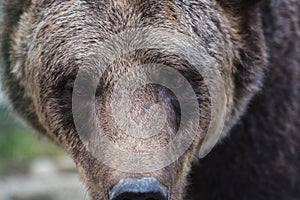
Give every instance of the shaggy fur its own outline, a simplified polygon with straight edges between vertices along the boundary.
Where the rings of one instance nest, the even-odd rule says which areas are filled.
[[[49,138],[65,149],[75,161],[93,200],[107,200],[107,191],[121,179],[127,177],[136,178],[149,176],[157,178],[165,185],[170,187],[170,200],[194,199],[221,200],[241,199],[246,200],[295,200],[300,198],[300,119],[300,65],[300,15],[300,3],[295,0],[258,0],[254,1],[238,0],[189,0],[147,0],[76,0],[72,1],[56,0],[11,0],[5,2],[1,36],[1,58],[3,62],[1,70],[3,89],[16,113],[36,130]],[[215,70],[219,71],[225,83],[227,110],[224,130],[221,134],[223,138],[208,156],[197,161],[198,150],[206,143],[198,136],[185,154],[176,162],[160,170],[147,173],[126,173],[111,169],[92,156],[81,142],[73,122],[72,109],[72,102],[73,83],[79,68],[90,61],[88,56],[99,49],[102,41],[127,29],[135,29],[149,26],[177,31],[191,36],[202,51],[203,65],[216,62]],[[168,53],[159,49],[143,49],[127,55],[113,63],[101,79],[96,95],[96,106],[99,119],[112,141],[126,147],[130,139],[113,126],[109,108],[110,96],[114,83],[123,72],[139,64],[156,63],[168,65],[179,71],[188,79],[196,93],[200,106],[202,117],[199,123],[202,129],[206,131],[210,118],[211,105],[209,95],[201,74],[197,74],[190,63],[179,55]],[[168,121],[161,137],[155,139],[156,143],[146,143],[137,141],[138,151],[159,147],[170,140],[169,135],[175,134],[171,130],[176,130],[180,113],[173,94],[157,86],[142,89],[137,95],[139,100],[135,103],[142,106],[157,101],[162,102],[168,112]],[[142,117],[140,110],[136,108],[131,111],[137,119]],[[110,156],[112,161],[121,158],[104,151],[104,155]],[[81,91],[74,91],[82,95]],[[91,106],[88,102],[84,106]]]

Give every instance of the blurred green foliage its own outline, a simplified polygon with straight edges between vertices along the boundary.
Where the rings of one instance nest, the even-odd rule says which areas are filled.
[[[43,137],[36,134],[21,124],[8,110],[3,102],[0,96],[0,174],[11,172],[19,171],[26,171],[27,165],[31,161],[36,158],[46,156],[55,156],[63,154],[63,151],[55,145],[50,142]]]
[[[43,137],[33,133],[33,132],[21,124],[11,113],[7,108],[0,91],[0,175],[11,172],[19,172],[26,169],[27,164],[32,160],[39,157],[48,156],[55,156],[63,154],[62,150],[47,140]],[[1,11],[1,5],[4,0],[0,0],[0,18],[2,14]]]

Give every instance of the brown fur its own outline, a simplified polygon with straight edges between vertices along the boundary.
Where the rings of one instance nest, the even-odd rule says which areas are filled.
[[[279,1],[209,0],[188,1],[170,0],[156,1],[131,0],[75,1],[50,0],[34,1],[13,0],[5,2],[2,36],[1,56],[3,60],[2,75],[3,88],[7,95],[14,110],[35,129],[63,147],[74,159],[93,199],[107,199],[107,191],[122,178],[152,176],[171,188],[170,200],[193,199],[295,199],[300,198],[299,183],[299,146],[300,142],[299,129],[299,63],[299,45],[300,39],[299,18],[300,4],[292,0]],[[204,57],[217,63],[216,70],[220,71],[225,83],[225,89],[228,103],[224,130],[222,136],[229,135],[214,151],[196,165],[191,181],[193,190],[188,190],[186,178],[191,172],[192,163],[195,161],[203,141],[200,135],[184,155],[171,165],[157,171],[146,173],[126,173],[111,169],[92,156],[82,143],[74,126],[71,101],[74,81],[78,70],[85,62],[88,54],[97,51],[101,41],[123,31],[147,26],[168,28],[198,38],[205,50]],[[171,66],[183,73],[192,85],[202,105],[199,110],[204,114],[199,125],[205,130],[208,126],[210,106],[209,96],[201,75],[194,71],[191,65],[179,55],[170,55],[155,49],[135,51],[114,62],[103,77],[96,98],[99,121],[108,131],[113,141],[126,146],[129,140],[120,130],[114,129],[108,104],[114,83],[123,72],[138,64],[155,62]],[[161,100],[157,96],[158,87],[143,88],[137,95],[137,106]],[[176,129],[179,112],[168,103],[164,103],[170,121],[166,126],[172,129]],[[157,143],[137,143],[140,151],[149,148],[156,148],[168,141],[170,132],[166,131],[164,135],[156,139]],[[132,110],[136,118],[141,118],[140,111],[138,108]],[[113,160],[119,158],[107,152],[102,152]],[[172,94],[164,93],[162,101],[171,98]]]

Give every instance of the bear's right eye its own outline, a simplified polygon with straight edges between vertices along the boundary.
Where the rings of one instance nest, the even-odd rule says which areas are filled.
[[[74,80],[68,80],[65,85],[64,87],[65,93],[66,93],[71,97],[88,98],[92,97],[94,95],[95,97],[95,92],[97,91],[93,91],[94,87],[91,81],[87,80],[82,81],[78,81],[77,80],[76,85]]]
[[[64,88],[65,94],[66,94],[71,97],[72,97],[74,84],[74,83],[73,79],[72,81],[67,81],[67,83],[65,83]]]

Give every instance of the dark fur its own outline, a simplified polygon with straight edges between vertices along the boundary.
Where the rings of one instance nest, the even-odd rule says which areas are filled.
[[[265,1],[261,7],[261,14],[269,57],[269,64],[267,68],[266,75],[263,88],[253,99],[247,109],[246,113],[231,131],[230,136],[223,141],[205,158],[200,161],[200,165],[194,168],[192,188],[196,191],[196,199],[233,199],[278,200],[282,199],[289,200],[295,200],[300,198],[300,179],[299,175],[300,163],[300,133],[299,128],[300,122],[299,118],[300,108],[299,104],[300,92],[300,54],[299,3],[295,1],[292,3],[288,1]]]
[[[6,2],[4,8],[5,14],[2,26],[1,49],[3,87],[15,111],[34,128],[62,146],[75,160],[93,199],[105,199],[107,190],[121,178],[130,177],[152,176],[157,177],[165,184],[173,187],[172,200],[187,199],[182,197],[186,193],[189,199],[223,200],[241,199],[246,200],[295,200],[300,198],[300,107],[299,102],[300,96],[300,3],[294,0],[267,0],[263,1],[229,0],[211,0],[185,1],[173,0],[155,1],[129,0],[81,1],[83,8],[71,12],[84,14],[93,18],[95,24],[81,24],[84,20],[68,19],[69,15],[62,3],[67,1],[39,1],[34,7],[31,1],[15,0]],[[228,107],[225,130],[229,136],[221,141],[209,155],[194,165],[189,177],[192,187],[186,187],[185,178],[190,171],[190,166],[200,144],[194,144],[191,148],[179,161],[164,169],[147,174],[126,174],[109,169],[94,158],[87,152],[76,134],[70,111],[70,86],[75,76],[82,57],[73,58],[73,53],[86,52],[97,46],[97,41],[130,27],[139,27],[148,25],[165,27],[185,32],[192,29],[192,34],[204,39],[203,45],[207,50],[208,55],[217,61],[226,84],[227,95],[232,102]],[[177,58],[165,57],[150,51],[137,53],[128,59],[132,63],[138,62],[145,63],[154,58],[158,62],[173,65],[184,62]],[[196,89],[201,83],[200,78],[190,77]],[[39,30],[36,36],[39,40],[30,41],[31,31]],[[27,30],[27,17],[28,13],[34,16],[29,25],[31,29]],[[213,35],[205,34],[204,23],[209,31],[214,26]],[[51,16],[45,16],[43,11],[52,8]],[[84,42],[78,37],[90,33]],[[103,89],[100,94],[104,96],[110,93]],[[120,61],[114,65],[128,67]],[[122,71],[111,71],[117,75]],[[12,69],[20,65],[17,71]],[[199,87],[200,92],[206,93]]]

